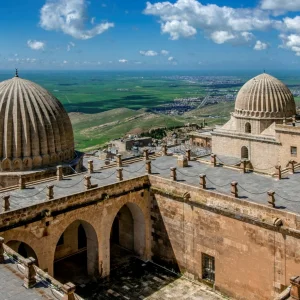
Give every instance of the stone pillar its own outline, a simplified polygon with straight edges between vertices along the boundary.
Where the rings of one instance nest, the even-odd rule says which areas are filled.
[[[191,159],[191,151],[192,150],[188,149],[186,151],[186,157],[189,162]]]
[[[117,162],[117,167],[120,167],[118,168],[122,167],[122,155],[121,154],[117,154],[116,156]]]
[[[181,155],[183,156],[179,156],[177,160],[177,166],[183,168],[188,167],[188,160],[185,156]]]
[[[149,160],[147,160],[145,164],[146,168],[146,174],[151,174],[151,161]]]
[[[293,277],[290,279],[291,287],[290,295],[292,299],[299,300],[300,300],[300,276],[295,276],[297,277]]]
[[[278,180],[281,180],[282,179],[282,175],[281,166],[280,165],[276,165],[275,167],[277,171]]]
[[[118,168],[117,171],[117,177],[118,181],[122,181],[123,179],[123,168]]]
[[[63,168],[60,164],[58,167],[57,165],[57,169],[56,173],[57,177],[57,181],[59,181],[63,180]]]
[[[26,187],[25,183],[25,179],[21,174],[19,177],[19,185],[18,183],[19,189],[25,189]]]
[[[297,116],[293,115],[292,120],[292,125],[295,126],[296,122],[296,117]]]
[[[69,282],[65,284],[64,284],[62,288],[62,289],[64,293],[64,295],[62,299],[65,300],[73,300],[77,299],[75,297],[75,293],[76,287],[73,283]]]
[[[201,174],[200,177],[200,186],[202,189],[206,189],[206,175],[205,174]]]
[[[2,262],[3,264],[5,260],[4,255],[4,248],[3,246],[4,242],[4,238],[0,237],[0,265]]]
[[[176,167],[171,167],[170,170],[170,179],[174,181],[178,180],[177,179],[176,171]]]
[[[211,154],[211,165],[212,163],[215,168],[216,166],[216,155],[215,154]]]
[[[51,200],[54,199],[54,185],[47,185],[47,200]]]
[[[242,169],[243,173],[246,173],[246,168],[247,162],[248,161],[244,160],[242,162]]]
[[[292,175],[293,174],[295,173],[295,164],[296,162],[294,160],[290,160],[289,163]]]
[[[238,196],[238,189],[237,187],[238,183],[234,181],[232,182],[231,183],[231,195],[237,198]]]
[[[2,212],[5,212],[10,210],[10,200],[9,202],[10,196],[8,195],[6,195],[2,197]]]
[[[275,192],[271,190],[267,192],[268,196],[268,202],[269,206],[273,207],[274,209],[275,205],[275,196],[274,198]]]
[[[149,160],[149,150],[148,149],[144,149],[143,152],[144,160],[147,161]]]
[[[93,164],[93,160],[88,160],[88,173],[91,174],[94,172]]]
[[[85,175],[84,178],[84,185],[86,190],[89,190],[91,187],[91,176],[89,175]]]
[[[162,146],[162,155],[165,156],[167,155],[167,146],[168,145],[164,144]]]
[[[34,258],[30,257],[26,259],[25,258],[25,263],[24,280],[24,285],[28,290],[28,288],[32,288],[36,283],[36,277],[35,279],[36,274],[35,270],[34,265],[36,262],[36,261]]]

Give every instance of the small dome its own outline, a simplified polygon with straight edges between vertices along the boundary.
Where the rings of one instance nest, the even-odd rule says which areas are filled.
[[[296,114],[296,110],[294,98],[288,87],[280,81],[272,76],[264,73],[253,78],[244,84],[244,85],[240,90],[237,96],[235,104],[235,116],[257,117],[264,118],[280,118],[291,117]]]
[[[68,115],[60,102],[46,90],[40,86],[30,81],[22,79],[17,76],[12,79],[4,81],[0,83],[0,170],[5,171],[17,171],[34,169],[69,161],[74,157],[74,142],[72,126]]]

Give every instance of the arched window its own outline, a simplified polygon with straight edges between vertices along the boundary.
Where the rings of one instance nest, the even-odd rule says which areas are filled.
[[[248,149],[246,146],[243,146],[241,149],[241,158],[244,159],[248,159],[249,158],[249,154]]]
[[[247,133],[251,133],[251,125],[248,121],[245,125],[245,132]]]

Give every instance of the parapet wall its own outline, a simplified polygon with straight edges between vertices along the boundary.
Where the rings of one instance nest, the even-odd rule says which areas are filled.
[[[226,294],[237,299],[251,299],[266,300],[276,296],[289,285],[289,279],[299,273],[300,265],[300,220],[297,215],[250,202],[172,181],[151,175],[150,180],[152,196],[151,216],[152,220],[152,246],[153,260],[168,265],[177,266],[180,272],[188,275],[196,279],[203,280],[203,255],[208,255],[215,258],[215,287]],[[276,226],[273,221],[279,218],[283,221],[283,226]]]

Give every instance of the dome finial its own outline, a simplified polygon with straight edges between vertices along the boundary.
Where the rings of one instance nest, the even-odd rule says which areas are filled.
[[[15,72],[15,77],[19,77],[18,73],[18,69],[16,67]]]

